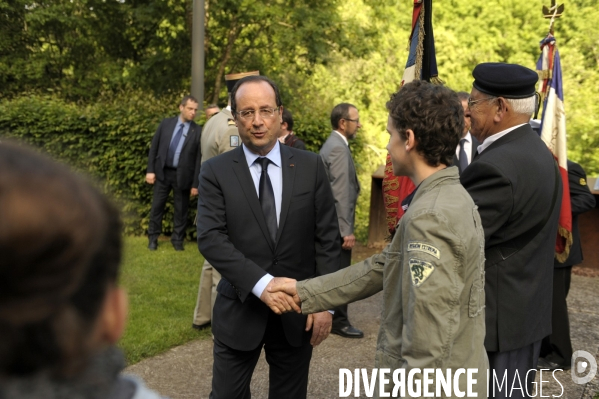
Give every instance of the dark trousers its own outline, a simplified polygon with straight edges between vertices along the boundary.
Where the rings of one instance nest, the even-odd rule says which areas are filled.
[[[570,333],[568,311],[566,299],[570,288],[572,267],[566,267],[562,268],[554,268],[552,309],[552,334],[543,339],[541,349],[541,356],[547,360],[567,367],[571,366],[571,359],[573,351],[570,337]]]
[[[351,324],[348,318],[348,304],[334,308],[334,312],[332,324],[332,328],[337,330],[351,325]],[[339,269],[345,268],[351,265],[351,256],[352,252],[350,248],[350,250],[341,249],[341,254],[339,262]],[[343,237],[341,241],[343,244]]]
[[[162,221],[167,200],[170,192],[173,191],[174,203],[174,226],[171,241],[174,243],[182,243],[185,237],[185,233],[187,222],[189,202],[190,202],[190,189],[179,189],[177,186],[177,169],[165,168],[164,172],[165,176],[164,181],[158,180],[154,183],[153,196],[148,233],[149,239],[154,241],[162,232]]]
[[[533,385],[536,375],[536,366],[538,361],[541,344],[541,340],[515,350],[504,352],[487,352],[489,363],[490,375],[489,373],[488,388],[489,398],[503,399],[508,398],[514,399],[535,397],[539,395],[538,390],[536,393]],[[504,376],[508,377],[503,381]]]
[[[309,368],[312,352],[312,347],[309,343],[311,332],[305,334],[304,344],[300,347],[293,347],[287,342],[280,317],[271,312],[263,340],[256,349],[249,351],[241,351],[230,348],[215,338],[213,351],[214,357],[212,388],[210,399],[251,399],[250,384],[252,376],[263,346],[264,347],[266,360],[269,365],[269,399],[305,399],[307,395],[307,389]]]

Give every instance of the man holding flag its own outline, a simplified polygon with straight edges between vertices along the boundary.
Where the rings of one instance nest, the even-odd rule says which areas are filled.
[[[469,104],[471,115],[471,133],[482,143],[478,148],[478,154],[460,176],[460,180],[478,207],[485,235],[485,267],[486,329],[485,346],[489,359],[489,367],[500,382],[505,374],[508,381],[526,376],[527,390],[510,391],[508,387],[489,386],[489,397],[528,397],[528,392],[533,392],[534,375],[527,375],[528,371],[536,368],[542,339],[551,332],[551,307],[554,247],[562,196],[561,179],[552,155],[545,144],[532,129],[528,123],[536,105],[535,86],[538,80],[537,72],[519,65],[499,63],[482,63],[473,70],[474,81]]]

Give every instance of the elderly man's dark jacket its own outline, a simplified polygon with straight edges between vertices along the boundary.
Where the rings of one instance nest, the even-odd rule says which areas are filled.
[[[271,310],[250,291],[267,272],[276,277],[288,277],[302,280],[338,270],[338,260],[341,248],[333,195],[321,160],[317,154],[280,145],[283,187],[279,226],[275,244],[271,240],[242,146],[204,162],[200,173],[197,226],[199,250],[223,276],[217,288],[218,294],[213,311],[212,330],[216,339],[233,349],[248,351],[256,348],[262,340]],[[303,344],[306,316],[293,313],[281,315],[286,338],[291,346],[298,347]]]
[[[461,182],[472,197],[479,210],[485,234],[486,280],[486,331],[485,346],[488,351],[511,351],[540,340],[551,333],[551,317],[553,262],[558,221],[562,195],[561,179],[556,180],[557,168],[553,157],[546,145],[527,123],[502,137],[478,155],[460,177]],[[544,219],[550,210],[557,184],[558,191],[551,214],[541,230],[518,251],[514,242],[532,230]]]

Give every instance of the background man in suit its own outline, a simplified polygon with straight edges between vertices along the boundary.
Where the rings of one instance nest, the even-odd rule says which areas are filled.
[[[541,357],[538,362],[538,368],[554,370],[559,368],[566,370],[571,368],[572,347],[570,336],[568,312],[566,299],[570,287],[572,266],[580,264],[583,259],[578,222],[578,215],[595,208],[595,199],[587,184],[586,174],[580,165],[572,161],[567,161],[572,217],[572,230],[573,240],[569,255],[565,262],[561,263],[554,259],[553,279],[552,334],[543,339],[541,350]]]
[[[339,267],[344,268],[350,265],[352,249],[355,244],[354,227],[356,202],[360,191],[360,187],[357,177],[355,167],[347,141],[354,138],[361,127],[358,109],[351,104],[341,103],[334,107],[331,113],[331,122],[333,130],[320,151],[333,192],[341,238],[342,249]],[[349,338],[363,338],[363,332],[352,326],[348,318],[347,304],[334,309],[332,333]]]
[[[202,163],[213,157],[237,148],[240,144],[238,130],[231,111],[231,103],[230,94],[235,84],[242,78],[246,76],[250,76],[259,75],[259,71],[236,73],[225,75],[225,79],[228,91],[228,106],[208,121],[204,127],[201,141],[202,147]],[[202,329],[210,324],[212,317],[212,313],[217,294],[216,288],[221,278],[220,273],[205,259],[202,267],[197,298],[192,327],[196,329]]]
[[[469,103],[471,114],[471,132],[482,144],[478,147],[479,154],[473,162],[460,176],[460,180],[478,207],[485,235],[485,260],[486,333],[485,342],[490,368],[501,380],[506,372],[507,381],[514,381],[516,374],[527,377],[528,392],[533,393],[534,372],[527,376],[529,370],[536,368],[542,339],[551,332],[552,266],[561,199],[561,182],[553,156],[545,144],[527,123],[535,109],[535,85],[538,79],[536,72],[519,65],[498,63],[482,63],[473,70],[474,81]],[[519,390],[511,392],[505,385],[501,390],[496,386],[490,386],[489,397],[502,397],[529,396]]]
[[[250,398],[250,383],[252,374],[263,346],[270,366],[269,398],[305,398],[312,346],[320,343],[330,332],[332,315],[327,311],[306,317],[298,314],[280,315],[273,313],[297,306],[282,293],[271,294],[265,289],[274,283],[274,277],[285,276],[308,278],[337,270],[340,245],[333,197],[322,162],[316,154],[280,145],[277,139],[280,131],[282,106],[278,87],[264,76],[248,76],[239,81],[231,93],[231,105],[243,146],[207,161],[203,165],[200,177],[198,209],[198,248],[208,260],[222,275],[214,308],[212,326],[214,337],[214,360],[211,398]]]
[[[458,97],[461,101],[464,112],[464,128],[463,133],[454,155],[452,165],[457,166],[460,174],[473,160],[480,142],[470,133],[471,119],[470,111],[468,106],[469,94],[465,92],[457,92]]]
[[[294,121],[291,113],[288,109],[283,109],[282,118],[281,130],[279,140],[283,144],[296,148],[306,150],[305,143],[296,136],[293,132]]]
[[[162,220],[167,199],[172,189],[174,199],[174,226],[171,238],[172,244],[177,251],[184,251],[183,244],[188,214],[190,195],[197,195],[198,180],[201,158],[200,140],[201,136],[201,127],[195,124],[194,120],[198,107],[198,102],[193,96],[184,96],[179,106],[180,116],[164,119],[160,124],[152,140],[149,152],[146,180],[148,184],[154,185],[152,205],[148,230],[149,243],[148,247],[151,251],[157,249],[157,239],[162,231]]]

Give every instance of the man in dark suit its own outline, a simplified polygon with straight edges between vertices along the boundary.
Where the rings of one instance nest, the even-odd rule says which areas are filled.
[[[340,103],[333,108],[330,119],[333,130],[319,152],[322,157],[335,200],[335,204],[340,232],[342,249],[339,264],[340,269],[350,266],[352,250],[355,244],[354,228],[355,220],[355,211],[360,188],[355,167],[349,147],[349,140],[354,139],[361,126],[359,119],[359,111],[354,105],[347,103]],[[348,338],[360,338],[364,336],[363,332],[351,325],[348,315],[348,307],[346,303],[334,309],[332,333]]]
[[[573,352],[570,336],[568,312],[566,299],[570,287],[572,266],[582,263],[583,258],[578,221],[578,215],[595,208],[595,199],[587,184],[586,174],[580,165],[568,159],[567,164],[572,217],[572,245],[567,259],[562,263],[555,259],[553,273],[552,333],[543,339],[541,350],[541,357],[538,362],[538,368],[554,370],[559,369],[567,370],[571,368],[571,359]]]
[[[202,166],[199,185],[198,216],[198,246],[200,251],[222,276],[217,288],[218,293],[213,311],[212,329],[214,336],[214,360],[211,398],[250,398],[250,383],[252,374],[263,346],[270,366],[269,398],[305,398],[312,346],[321,342],[330,332],[332,316],[329,311],[306,317],[296,314],[275,315],[296,305],[282,293],[270,293],[265,289],[274,283],[276,277],[308,278],[337,270],[340,244],[333,197],[322,162],[316,154],[281,145],[277,140],[281,124],[281,101],[277,86],[265,76],[250,76],[239,80],[231,94],[231,106],[243,146],[208,160]]]
[[[455,155],[453,157],[452,165],[457,166],[460,174],[473,160],[480,142],[470,133],[471,119],[470,111],[468,106],[469,94],[465,92],[457,92],[458,97],[461,101],[464,112],[464,129],[459,144],[456,149]]]
[[[289,110],[283,108],[281,130],[279,140],[282,144],[302,150],[306,150],[305,143],[294,134],[293,129],[294,123],[293,119],[292,114]]]
[[[148,247],[151,251],[157,249],[157,239],[162,231],[162,220],[167,199],[172,189],[174,199],[174,226],[171,238],[172,244],[177,251],[184,250],[183,244],[188,214],[189,197],[197,195],[198,179],[201,160],[201,150],[200,146],[201,128],[193,122],[198,108],[198,102],[193,96],[184,96],[179,106],[180,116],[164,119],[160,124],[152,140],[149,153],[146,177],[146,183],[154,185],[152,205],[148,230],[149,243]]]
[[[538,79],[537,73],[519,65],[496,63],[482,63],[473,70],[474,81],[469,103],[471,115],[471,133],[482,143],[472,164],[461,174],[460,180],[478,207],[485,235],[485,264],[486,332],[485,343],[491,371],[500,381],[506,375],[509,387],[518,376],[529,393],[533,393],[534,371],[528,376],[528,371],[536,368],[541,342],[551,331],[552,266],[562,191],[561,182],[553,156],[546,145],[527,123],[535,109],[535,85]],[[519,389],[512,392],[504,385],[501,390],[495,383],[491,374],[489,397],[529,397]]]

